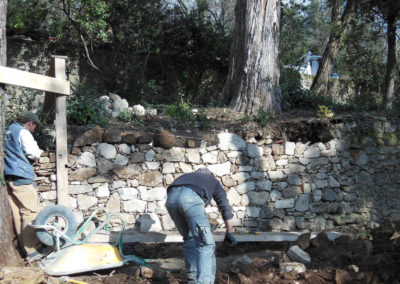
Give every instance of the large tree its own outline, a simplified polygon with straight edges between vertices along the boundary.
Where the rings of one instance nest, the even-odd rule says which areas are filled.
[[[367,12],[371,12],[376,15],[379,15],[385,22],[387,26],[387,58],[386,62],[385,83],[385,87],[384,104],[386,108],[391,109],[393,105],[395,84],[396,74],[397,58],[396,51],[396,34],[397,22],[400,18],[400,1],[388,0],[362,0],[363,8],[366,8]]]
[[[356,0],[347,0],[344,6],[343,13],[341,8],[342,6],[340,0],[330,0],[331,6],[331,24],[329,40],[326,47],[316,76],[313,81],[311,88],[313,90],[318,94],[323,95],[327,95],[328,89],[328,83],[334,62],[336,58],[339,51],[340,42],[344,34],[345,34],[354,15],[356,10]]]
[[[248,114],[256,114],[261,110],[268,114],[272,114],[280,111],[281,94],[279,84],[280,71],[279,64],[279,40],[280,0],[237,0],[235,8],[235,23],[233,41],[231,51],[230,67],[227,79],[223,91],[223,96],[226,101],[230,101],[230,106],[236,110]]]
[[[13,244],[13,240],[15,237],[12,226],[10,207],[9,206],[3,173],[3,136],[4,112],[5,111],[1,111],[0,116],[0,191],[0,248],[0,267],[7,265],[10,266],[15,266],[23,263]],[[0,0],[0,66],[6,66],[6,22],[7,0]],[[4,110],[5,104],[5,93],[4,86],[0,84],[0,109]]]

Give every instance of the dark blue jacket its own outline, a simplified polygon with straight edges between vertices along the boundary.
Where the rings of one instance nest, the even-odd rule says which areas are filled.
[[[5,176],[12,176],[32,180],[33,183],[34,177],[34,172],[32,166],[27,158],[24,153],[19,141],[20,131],[25,127],[17,122],[15,122],[9,126],[5,133],[5,137],[4,146],[5,150],[4,167],[4,172]]]
[[[168,190],[173,187],[178,187],[183,186],[191,188],[205,201],[206,205],[210,203],[212,198],[215,200],[224,220],[228,220],[233,218],[232,210],[228,200],[225,192],[221,184],[215,177],[210,174],[206,173],[195,172],[193,173],[184,174],[176,179],[168,188]]]

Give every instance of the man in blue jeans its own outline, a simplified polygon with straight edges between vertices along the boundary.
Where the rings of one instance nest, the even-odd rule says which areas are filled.
[[[231,246],[236,246],[237,242],[232,233],[231,219],[233,218],[232,210],[229,204],[225,191],[219,181],[206,168],[202,168],[193,173],[185,174],[176,179],[168,188],[168,195],[166,203],[167,209],[184,240],[183,247],[188,280],[188,283],[199,283],[203,284],[214,283],[216,267],[215,254],[215,244],[209,220],[204,207],[209,204],[212,198],[215,200],[224,220],[226,229],[226,233],[224,241]]]

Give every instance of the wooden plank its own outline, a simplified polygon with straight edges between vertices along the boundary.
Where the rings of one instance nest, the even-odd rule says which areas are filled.
[[[55,100],[56,94],[50,92],[46,92],[42,109],[42,112],[49,116],[49,119],[55,119],[55,111],[54,113],[55,107]],[[51,59],[48,74],[48,76],[54,77],[55,76],[54,63]]]
[[[36,89],[48,92],[56,93],[66,95],[70,95],[70,82],[66,80],[66,77],[60,79],[42,75],[36,74],[7,67],[0,66],[0,82],[2,83],[14,85]]]
[[[166,231],[162,232],[145,232],[125,233],[123,236],[123,242],[126,243],[140,242],[161,243],[176,243],[183,242],[182,236],[176,231]],[[235,232],[234,235],[238,242],[283,242],[288,241],[292,242],[297,240],[302,233],[298,232],[260,232],[256,234],[241,234]],[[99,232],[92,237],[88,242],[112,243],[117,241],[118,239],[119,232]],[[222,232],[214,232],[214,240],[217,242],[222,242],[226,234]],[[336,232],[327,232],[328,239],[333,240],[342,235]],[[319,233],[313,232],[310,237],[313,238]]]
[[[57,179],[57,203],[65,206],[69,207],[68,196],[68,170],[67,166],[68,160],[67,135],[66,105],[66,96],[58,94],[56,94],[55,104],[56,122],[56,163],[57,173],[56,171]],[[66,63],[66,59],[63,57],[51,56],[51,70],[54,70],[54,78],[62,80],[66,80],[66,75],[65,71]]]

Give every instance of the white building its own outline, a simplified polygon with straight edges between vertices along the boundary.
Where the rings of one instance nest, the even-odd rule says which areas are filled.
[[[305,56],[304,64],[300,67],[299,72],[302,74],[315,76],[317,73],[319,66],[319,60],[323,57],[319,55],[312,55],[311,51],[309,51]],[[331,78],[340,79],[338,73],[334,70],[334,66],[332,69]]]

